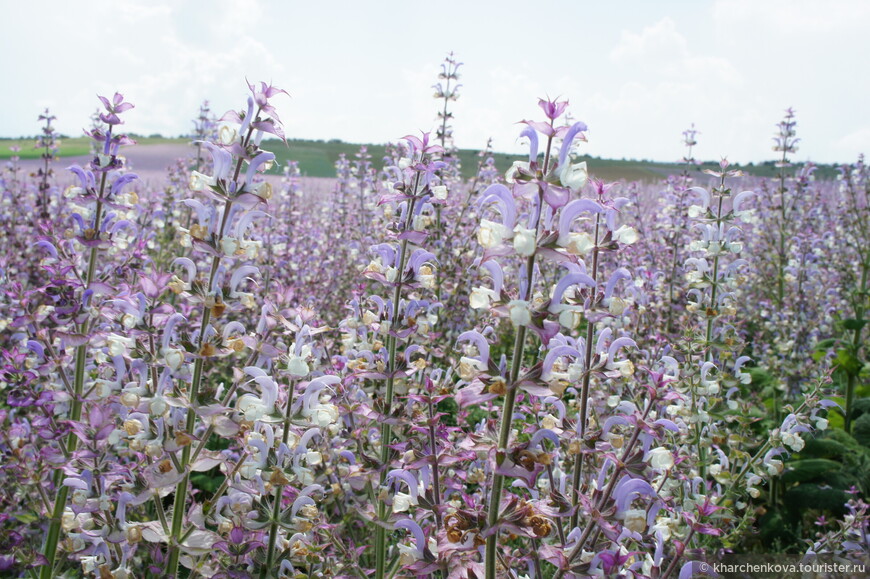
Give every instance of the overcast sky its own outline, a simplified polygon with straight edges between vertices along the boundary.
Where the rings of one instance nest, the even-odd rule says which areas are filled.
[[[548,95],[570,99],[572,116],[589,124],[588,155],[672,161],[682,157],[681,132],[693,122],[701,133],[696,151],[699,158],[757,162],[774,158],[771,136],[786,107],[796,108],[801,147],[796,159],[823,162],[853,161],[860,152],[870,152],[870,75],[866,64],[870,47],[870,2],[864,0],[572,1],[418,1],[90,0],[86,2],[1,0],[3,21],[0,43],[4,86],[0,94],[0,136],[32,135],[38,131],[37,115],[49,106],[62,132],[78,136],[98,103],[96,95],[120,91],[137,107],[124,115],[128,132],[174,135],[189,131],[200,102],[209,98],[216,113],[243,106],[246,95],[245,79],[271,81],[293,95],[275,99],[290,138],[339,139],[351,142],[384,142],[434,127],[436,108],[431,89],[444,56],[452,50],[463,63],[461,97],[454,105],[456,144],[463,148],[482,148],[490,135],[498,151],[519,151],[517,120],[541,118],[536,99]]]

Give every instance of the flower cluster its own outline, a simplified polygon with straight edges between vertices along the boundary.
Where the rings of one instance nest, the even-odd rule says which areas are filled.
[[[276,106],[285,92],[266,83],[249,83],[246,106],[215,119],[204,104],[195,121],[195,154],[170,166],[163,183],[142,183],[127,168],[123,122],[137,111],[120,93],[99,100],[93,160],[61,177],[50,168],[58,144],[47,112],[38,170],[28,176],[17,159],[0,182],[3,228],[0,360],[0,571],[11,576],[286,578],[309,577],[670,577],[691,575],[698,553],[780,546],[852,558],[866,553],[870,410],[865,394],[870,174],[862,161],[842,167],[837,183],[814,180],[812,166],[785,173],[796,142],[793,113],[779,127],[780,174],[772,180],[743,176],[725,161],[708,173],[696,171],[697,130],[687,130],[682,172],[657,183],[605,183],[595,162],[584,159],[587,125],[570,119],[567,100],[541,99],[538,118],[520,123],[529,154],[507,166],[487,147],[470,179],[463,179],[451,139],[460,63],[451,54],[438,78],[439,127],[389,145],[382,163],[365,148],[337,159],[335,180],[308,180],[303,163],[280,161],[285,134]]]

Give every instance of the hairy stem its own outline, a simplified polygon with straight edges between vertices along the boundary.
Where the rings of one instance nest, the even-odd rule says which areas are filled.
[[[57,494],[43,552],[47,562],[40,570],[40,579],[50,579],[53,574],[61,528],[61,520],[65,509],[69,491],[69,487],[61,485],[63,473],[59,468],[55,473],[54,484]],[[87,343],[76,347],[73,394],[70,410],[70,421],[74,423],[81,419],[85,377],[85,372],[87,361]],[[103,172],[101,176],[100,187],[97,198],[93,231],[95,236],[99,236],[99,228],[102,217],[103,205],[102,201],[107,181],[107,173]],[[83,280],[84,284],[84,291],[88,290],[95,276],[99,248],[95,245],[90,251],[86,275]],[[79,439],[74,433],[70,433],[66,446],[67,451],[72,457],[77,450]],[[88,322],[84,321],[78,327],[79,333],[86,334]]]
[[[506,388],[504,403],[502,407],[498,441],[496,451],[496,469],[506,456],[513,418],[514,408],[517,392],[517,382],[522,365],[527,331],[527,326],[517,326],[512,356],[509,379]],[[487,517],[487,526],[491,529],[495,527],[499,520],[501,502],[504,484],[504,476],[494,471]],[[485,557],[485,579],[496,579],[498,532],[493,532],[486,538]],[[526,284],[525,290],[519,298],[524,301],[528,301],[532,294],[535,260],[536,254],[534,253],[527,258],[525,266]],[[536,218],[534,226],[536,237],[543,206],[543,190],[539,188]],[[553,137],[548,137],[543,173],[547,173]]]
[[[394,331],[399,319],[405,264],[407,256],[409,243],[407,239],[403,239],[400,248],[399,260],[397,264],[397,280],[393,296],[393,304],[390,333],[387,338],[388,356],[388,375],[383,405],[383,414],[390,415],[394,394],[397,346],[397,337]],[[390,452],[389,444],[392,437],[392,427],[386,420],[381,426],[380,451],[381,469],[379,487],[383,487],[386,482]],[[384,579],[386,571],[386,527],[377,525],[375,539],[376,579]],[[413,222],[413,212],[420,181],[419,173],[416,178],[412,195],[409,200],[405,218],[404,231],[409,231]],[[384,524],[389,515],[388,506],[384,500],[378,500],[378,520]]]

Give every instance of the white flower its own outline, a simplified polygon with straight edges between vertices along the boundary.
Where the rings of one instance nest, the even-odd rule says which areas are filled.
[[[294,355],[290,357],[288,368],[289,375],[296,377],[302,377],[307,376],[310,370],[308,365],[302,357]]]
[[[128,355],[128,348],[135,346],[135,341],[131,338],[129,338],[112,333],[107,336],[107,340],[109,355],[113,357]]]
[[[185,354],[184,350],[175,348],[166,348],[163,353],[167,365],[173,370],[177,370],[184,362],[185,358]]]
[[[506,229],[502,224],[483,219],[477,233],[477,238],[480,245],[486,249],[490,249],[501,245],[506,235]]]
[[[473,288],[469,298],[469,304],[472,309],[487,309],[490,305],[490,301],[497,298],[496,294],[493,290],[483,287],[476,287]]]
[[[531,314],[529,301],[524,300],[512,300],[508,305],[511,321],[516,326],[525,326],[531,324]]]
[[[637,533],[642,533],[646,531],[647,524],[646,523],[646,509],[630,509],[625,511],[624,516],[624,526],[630,530]]]
[[[530,229],[517,225],[514,229],[515,234],[513,243],[515,251],[521,256],[528,257],[534,254],[536,249],[536,233],[534,229]]]
[[[782,441],[784,445],[791,448],[795,452],[800,452],[804,448],[805,444],[804,440],[800,436],[796,434],[790,433],[782,433]]]
[[[225,237],[221,239],[221,249],[224,255],[229,256],[235,256],[240,247],[239,242],[237,239],[230,237]]]
[[[151,415],[156,417],[163,416],[168,408],[166,401],[162,397],[158,395],[151,399],[149,406],[149,410]]]
[[[322,428],[330,425],[336,422],[339,415],[338,408],[332,404],[318,404],[313,407],[303,412],[303,413],[309,420],[311,424]]]
[[[120,402],[125,406],[129,408],[134,408],[138,407],[140,401],[140,397],[134,392],[126,391],[121,394]]]
[[[541,423],[543,428],[553,430],[559,426],[559,422],[557,418],[551,414],[547,414],[542,418]]]
[[[652,468],[660,470],[670,470],[674,465],[673,454],[666,448],[662,447],[658,447],[649,451],[649,463]]]
[[[399,550],[399,561],[401,565],[406,566],[412,565],[418,560],[418,556],[416,547],[399,543],[397,547]]]
[[[765,462],[765,466],[767,471],[770,476],[776,476],[780,474],[783,470],[783,465],[782,461],[775,459],[771,459]]]
[[[611,314],[616,316],[621,315],[624,311],[626,306],[626,302],[622,299],[618,297],[614,296],[610,298],[608,305],[608,309]]]
[[[446,200],[448,192],[447,187],[443,185],[434,186],[431,190],[433,195],[435,199],[440,200]]]
[[[264,200],[269,200],[272,196],[272,188],[270,183],[264,181],[253,186],[252,192],[259,197]]]
[[[114,383],[104,379],[98,379],[94,381],[93,392],[95,397],[99,399],[104,399],[111,395],[113,389]]]
[[[559,173],[559,177],[561,184],[576,193],[586,185],[588,178],[588,174],[586,162],[582,162],[574,165],[566,163],[564,167],[560,168]]]
[[[512,165],[505,174],[505,178],[508,183],[516,183],[516,177],[521,170],[526,173],[530,173],[530,165],[528,162],[518,161],[514,161]]]
[[[478,374],[486,369],[486,365],[481,361],[475,358],[464,356],[460,358],[460,363],[458,372],[461,379],[466,381],[470,381],[475,378]]]
[[[570,233],[565,241],[560,240],[560,244],[571,254],[576,255],[586,255],[594,248],[595,244],[594,239],[588,233],[583,232],[579,233]]]
[[[395,513],[408,511],[410,507],[419,504],[416,498],[409,494],[397,492],[393,500],[393,512]]]
[[[70,199],[77,197],[83,194],[84,190],[80,187],[70,186],[65,189],[63,195],[65,198]]]
[[[434,291],[435,287],[436,276],[434,274],[434,270],[429,264],[424,264],[419,268],[419,272],[417,276],[417,280],[421,285],[423,287]]]
[[[122,325],[127,329],[131,329],[138,325],[141,319],[138,315],[130,314],[124,314],[121,319]]]
[[[613,238],[621,244],[626,245],[631,245],[637,242],[639,238],[638,232],[629,226],[623,225],[616,230],[613,234]]]
[[[189,181],[189,188],[193,191],[202,191],[211,186],[216,185],[216,181],[214,177],[206,175],[197,171],[192,171]]]
[[[702,207],[697,205],[691,205],[688,210],[688,216],[691,218],[696,218],[700,216],[707,211]]]
[[[573,329],[579,326],[583,317],[583,306],[574,306],[566,305],[561,307],[561,310],[559,314],[559,324],[568,329]]]
[[[238,400],[236,404],[237,410],[243,414],[244,414],[245,420],[253,422],[261,419],[268,411],[265,405],[260,398],[252,394],[243,394]]]
[[[672,531],[672,527],[676,522],[675,520],[668,517],[658,517],[654,526],[653,527],[652,531],[660,531],[662,535],[662,540],[667,541],[671,537]]]
[[[219,130],[218,135],[220,143],[224,145],[231,145],[236,142],[239,138],[238,132],[235,128],[228,125],[222,125]]]

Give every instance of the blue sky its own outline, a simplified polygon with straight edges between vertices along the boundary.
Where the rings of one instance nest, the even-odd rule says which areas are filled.
[[[452,50],[463,63],[461,97],[454,105],[456,145],[478,149],[492,136],[496,150],[519,151],[517,120],[540,117],[536,98],[548,95],[570,99],[572,115],[590,125],[586,153],[597,156],[675,160],[682,156],[681,132],[693,122],[700,132],[697,157],[756,162],[774,158],[771,136],[786,107],[796,108],[801,148],[796,157],[821,162],[851,161],[870,148],[870,117],[866,102],[870,87],[864,59],[870,47],[870,2],[860,0],[806,1],[802,0],[620,1],[442,1],[429,3],[404,1],[362,1],[151,0],[66,2],[4,0],[4,24],[0,42],[6,89],[0,93],[0,136],[36,134],[36,118],[47,105],[58,118],[58,127],[65,133],[78,135],[98,103],[96,95],[121,91],[137,107],[126,114],[128,131],[174,135],[187,131],[202,99],[209,99],[217,113],[242,106],[246,95],[245,79],[270,81],[292,93],[276,101],[290,137],[382,142],[434,127],[436,108],[431,89],[444,56]]]

